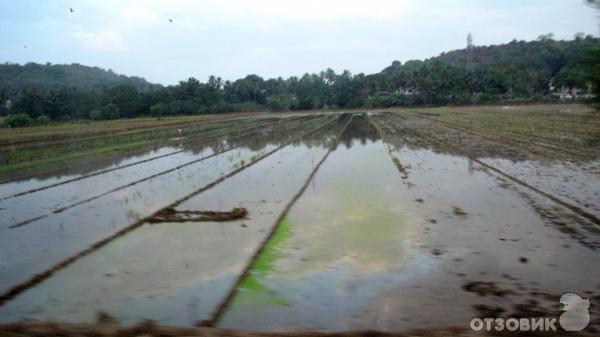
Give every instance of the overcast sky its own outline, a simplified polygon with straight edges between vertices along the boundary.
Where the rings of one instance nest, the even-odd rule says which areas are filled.
[[[471,31],[476,45],[507,43],[513,39],[533,40],[543,33],[553,32],[558,39],[571,39],[576,32],[598,35],[598,14],[581,0],[479,0],[468,1],[364,0],[306,0],[296,1],[274,0],[130,0],[47,1],[43,0],[0,0],[0,62],[78,63],[110,69],[122,74],[142,76],[152,82],[172,84],[192,76],[204,82],[211,73],[230,80],[252,73],[265,77],[290,76],[332,68],[338,72],[346,68],[353,73],[371,73],[379,71],[395,60],[423,59],[466,46],[466,35]]]

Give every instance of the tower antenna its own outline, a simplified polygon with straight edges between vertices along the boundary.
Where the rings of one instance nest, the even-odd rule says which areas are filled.
[[[473,43],[473,38],[471,33],[468,33],[467,38],[467,57],[466,68],[467,72],[472,73],[473,71],[473,48],[474,50]]]

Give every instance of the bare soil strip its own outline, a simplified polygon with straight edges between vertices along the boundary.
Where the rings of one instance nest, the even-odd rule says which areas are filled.
[[[80,252],[54,265],[44,272],[40,273],[17,285],[0,295],[0,306],[2,306],[7,302],[26,290],[33,287],[47,279],[57,272],[81,258],[90,254],[114,240],[130,232],[143,225],[157,213],[167,208],[173,208],[185,201],[193,197],[210,189],[220,183],[273,154],[281,149],[314,133],[334,122],[335,118],[324,123],[320,126],[297,137],[284,144],[227,174],[219,178],[199,189],[179,199],[155,213],[143,218],[94,244]]]
[[[256,260],[264,250],[269,241],[272,239],[278,227],[294,204],[302,195],[307,188],[321,166],[325,161],[335,146],[341,134],[345,131],[347,127],[352,121],[354,115],[352,115],[350,119],[332,141],[330,147],[326,153],[317,164],[312,171],[301,188],[288,203],[277,219],[266,237],[261,243],[258,248],[249,260],[246,266],[235,282],[233,284],[228,294],[214,311],[209,320],[202,322],[201,326],[214,327],[219,321],[238,291],[239,286],[242,281],[249,273]]]
[[[0,201],[1,201],[45,190],[51,188],[86,179],[92,177],[115,171],[137,165],[149,162],[184,152],[185,150],[176,151],[153,157],[124,165],[83,175],[64,181],[17,193],[12,195],[1,198]],[[273,123],[269,123],[240,130],[244,131],[249,129],[254,131],[235,136],[234,139],[244,137],[258,132],[265,127],[275,125],[283,121],[278,121]],[[200,140],[207,143],[225,135],[227,132],[212,136],[207,139]],[[186,143],[195,143],[199,140],[195,139],[194,140]],[[292,122],[292,120],[284,121],[285,122]]]
[[[456,151],[463,154],[466,157],[484,167],[518,184],[522,186],[526,187],[539,194],[562,206],[587,219],[597,225],[600,225],[600,218],[599,218],[592,214],[587,212],[579,207],[570,204],[551,194],[541,190],[509,174],[470,155],[454,144],[447,142],[442,142],[447,146],[451,147]],[[421,132],[407,126],[406,129],[421,139],[441,143],[442,141],[431,135],[427,136]]]

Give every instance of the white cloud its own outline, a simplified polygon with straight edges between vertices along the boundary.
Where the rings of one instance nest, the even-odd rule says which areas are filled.
[[[255,1],[231,0],[229,1],[209,1],[210,6],[221,12],[241,14],[277,20],[288,20],[309,21],[332,20],[342,19],[347,20],[362,18],[389,19],[403,16],[414,2],[403,0],[372,0],[368,1],[360,0],[315,0],[293,1],[269,0]]]
[[[125,41],[121,35],[117,32],[108,29],[95,32],[78,32],[74,34],[81,43],[83,47],[96,51],[122,51],[127,49]]]
[[[0,0],[0,28],[0,41],[7,40],[14,48],[9,51],[4,47],[2,56],[6,61],[77,62],[109,68],[121,73],[141,75],[155,82],[174,83],[191,75],[204,80],[211,73],[232,80],[253,72],[265,77],[300,75],[305,72],[317,72],[330,66],[338,71],[348,69],[354,73],[379,71],[395,60],[405,61],[415,58],[428,58],[445,51],[464,47],[467,33],[472,32],[477,45],[505,43],[515,38],[530,40],[543,33],[554,32],[558,39],[570,38],[578,31],[597,35],[597,14],[580,0],[531,0],[524,3],[520,0],[427,0],[186,0],[95,0],[39,2],[33,0],[11,1],[9,5],[20,8],[3,8]],[[27,50],[22,49],[23,44],[31,45]],[[76,13],[68,13],[72,5]],[[35,49],[36,44],[45,48]]]

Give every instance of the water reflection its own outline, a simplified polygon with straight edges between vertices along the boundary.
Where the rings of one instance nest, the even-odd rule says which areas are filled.
[[[594,279],[589,278],[590,272],[600,259],[600,255],[563,232],[557,231],[512,189],[499,186],[495,178],[479,168],[474,168],[464,156],[454,155],[442,146],[435,148],[409,131],[396,134],[391,153],[407,173],[403,175],[390,159],[387,144],[369,139],[369,127],[356,124],[358,138],[348,134],[351,146],[341,146],[328,158],[315,177],[315,188],[307,190],[290,211],[281,228],[240,288],[237,296],[221,321],[223,327],[268,330],[329,330],[378,329],[395,331],[414,328],[460,325],[479,313],[474,310],[490,303],[508,312],[522,303],[538,303],[539,297],[530,294],[558,294],[568,288],[596,295]],[[490,282],[511,292],[510,296],[479,296],[462,290],[468,281]],[[552,307],[544,303],[544,312],[552,312]]]
[[[88,156],[81,159],[72,160],[66,166],[49,169],[45,167],[32,171],[28,168],[6,177],[6,180],[26,180],[33,172],[37,180],[59,179],[63,177],[72,177],[127,164],[136,161],[150,158],[159,153],[163,154],[165,147],[174,151],[182,149],[193,154],[201,153],[204,148],[213,148],[217,144],[233,140],[243,134],[248,134],[252,132],[258,132],[266,136],[268,131],[281,125],[294,123],[296,126],[306,122],[324,118],[324,116],[317,115],[315,116],[308,116],[253,118],[223,122],[207,125],[191,126],[185,129],[185,133],[183,137],[172,138],[166,130],[159,130],[155,137],[151,131],[142,140],[147,143],[140,149],[136,144],[132,144],[132,140],[121,136],[105,137],[105,141],[124,149],[123,151],[112,151],[116,154],[100,157]],[[49,145],[45,148],[46,152],[56,151],[56,155],[60,155],[65,148],[70,149],[66,154],[73,154],[85,147],[85,141],[74,141],[73,144],[67,144],[59,146]],[[11,153],[28,150],[26,148],[10,149]],[[87,150],[93,149],[97,145],[92,142]],[[133,145],[138,150],[127,150],[127,147]],[[261,130],[260,126],[265,126]],[[6,165],[11,163],[6,161]]]
[[[246,207],[250,213],[249,218],[225,223],[165,223],[157,225],[146,225],[114,241],[91,255],[81,259],[30,291],[25,292],[0,310],[0,320],[13,321],[25,318],[50,319],[73,322],[92,322],[98,310],[109,312],[126,324],[132,324],[146,318],[154,319],[164,324],[191,325],[197,320],[207,318],[244,267],[248,257],[255,250],[290,198],[301,187],[313,168],[312,158],[321,159],[327,151],[326,140],[338,133],[342,124],[335,122],[310,135],[312,147],[305,146],[302,142],[285,147],[251,167],[217,185],[205,193],[197,195],[180,205],[181,209],[224,210],[236,207]],[[199,179],[197,174],[181,182],[166,182],[182,186],[191,185]],[[281,140],[285,140],[294,134],[280,131]],[[25,263],[12,255],[8,261]],[[179,197],[168,192],[166,197],[172,199]],[[266,144],[270,142],[259,138],[257,143]],[[246,156],[234,160],[249,160]],[[272,149],[273,145],[267,145],[266,149]],[[86,223],[77,227],[90,225]]]
[[[366,114],[360,114],[354,116],[353,122],[349,124],[345,132],[341,135],[338,143],[344,145],[347,149],[351,149],[357,141],[362,146],[366,145],[368,141],[374,142],[380,139],[379,133],[377,131],[369,122]]]

